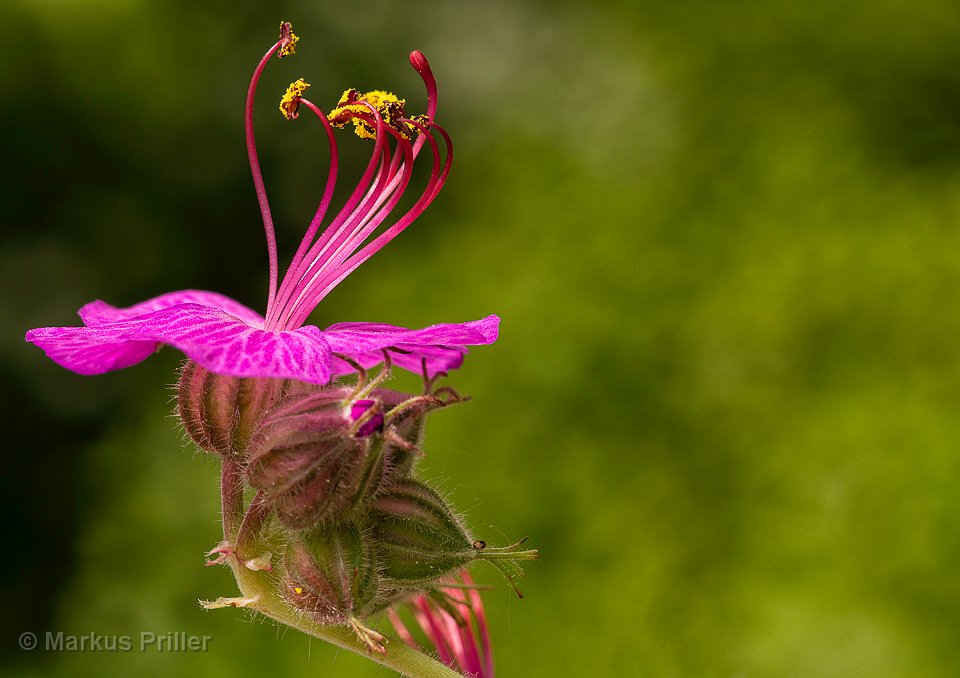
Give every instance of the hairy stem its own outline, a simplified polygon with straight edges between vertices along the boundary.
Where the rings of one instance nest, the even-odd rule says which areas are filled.
[[[228,455],[224,455],[222,460],[221,481],[222,516],[224,540],[231,541],[235,535],[243,512],[243,471],[241,465],[234,459]]]

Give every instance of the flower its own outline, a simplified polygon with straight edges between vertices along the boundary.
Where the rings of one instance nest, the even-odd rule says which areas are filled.
[[[428,376],[460,366],[468,345],[490,344],[497,339],[499,319],[495,314],[476,321],[411,329],[384,324],[357,322],[335,324],[323,330],[304,323],[321,300],[348,275],[412,223],[436,197],[447,178],[453,159],[452,143],[446,131],[434,121],[437,104],[436,82],[426,58],[418,50],[411,53],[410,62],[426,84],[427,114],[406,118],[403,100],[380,90],[364,94],[348,89],[329,118],[302,95],[309,85],[301,79],[293,83],[281,101],[281,112],[289,119],[296,118],[302,105],[316,114],[325,128],[332,160],[321,202],[285,274],[278,286],[278,260],[273,223],[258,158],[253,129],[253,104],[260,76],[275,51],[280,58],[293,53],[298,38],[284,21],[279,39],[265,54],[253,73],[246,98],[245,128],[248,156],[266,233],[270,275],[268,299],[264,316],[219,293],[196,290],[173,291],[127,308],[118,308],[98,300],[79,308],[83,327],[52,327],[29,330],[25,337],[60,365],[80,374],[98,374],[134,365],[146,359],[162,344],[171,345],[208,370],[226,376],[290,378],[321,385],[355,368],[341,355],[367,368],[382,361],[385,350],[391,352],[393,364]],[[321,233],[320,228],[332,200],[338,165],[338,152],[332,129],[353,122],[359,136],[374,139],[372,156],[361,179],[346,203]],[[432,158],[432,169],[423,193],[402,217],[382,227],[407,188],[415,160],[426,145]],[[443,157],[436,137],[441,136],[447,151]]]
[[[416,621],[442,662],[471,678],[494,678],[494,668],[492,650],[481,597],[469,574],[464,569],[450,585],[428,594],[420,594],[407,602]],[[421,651],[421,647],[395,610],[391,608],[388,614],[397,633],[404,642]]]

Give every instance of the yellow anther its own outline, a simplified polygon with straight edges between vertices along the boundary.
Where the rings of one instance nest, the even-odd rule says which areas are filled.
[[[327,117],[332,125],[341,128],[351,121],[354,125],[356,134],[361,138],[376,139],[376,128],[372,123],[356,116],[372,117],[370,106],[378,112],[384,123],[390,126],[408,140],[419,132],[416,128],[401,121],[405,116],[405,101],[386,91],[376,90],[361,94],[357,89],[346,89],[336,106]]]
[[[303,592],[303,588],[299,586],[294,586],[294,591],[296,595],[301,595]]]
[[[284,21],[280,25],[280,34],[281,44],[278,51],[278,57],[283,58],[295,53],[296,45],[300,38],[292,32],[292,23]]]
[[[301,78],[290,84],[280,101],[279,108],[282,114],[288,119],[294,119],[298,117],[299,112],[300,100],[303,94],[310,85]]]

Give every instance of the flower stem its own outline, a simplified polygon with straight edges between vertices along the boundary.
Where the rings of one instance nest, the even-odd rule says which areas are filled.
[[[239,463],[228,455],[224,455],[222,462],[221,477],[221,493],[223,532],[225,540],[230,541],[234,536],[243,512],[243,470]]]
[[[238,585],[244,598],[256,600],[245,607],[261,613],[274,620],[378,663],[411,678],[462,678],[461,674],[401,642],[389,644],[386,654],[373,653],[358,639],[355,632],[348,627],[322,625],[315,623],[293,608],[278,594],[275,583],[267,572],[248,570],[235,557],[230,562]]]

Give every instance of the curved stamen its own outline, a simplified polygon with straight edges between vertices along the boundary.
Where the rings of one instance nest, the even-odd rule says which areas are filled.
[[[340,266],[342,261],[351,255],[367,236],[371,227],[369,223],[353,231],[349,241],[341,243],[336,252],[324,261],[308,280],[304,281],[303,291],[291,310],[290,321],[291,326],[298,327],[304,323],[314,308],[332,288],[324,283],[330,276],[330,272]],[[395,191],[386,205],[382,207],[374,219],[373,230],[381,223],[402,197],[403,193],[412,176],[412,145],[391,127],[385,125],[384,130],[394,136],[404,152],[403,177],[400,190]]]
[[[310,279],[315,280],[327,271],[339,266],[376,228],[386,217],[401,198],[412,175],[412,152],[408,155],[405,149],[410,146],[409,142],[391,127],[387,126],[386,130],[395,137],[398,143],[397,152],[409,157],[410,162],[399,165],[400,172],[394,176],[384,174],[383,181],[390,180],[385,187],[382,181],[378,183],[377,190],[369,195],[370,199],[358,208],[348,223],[343,227],[332,245],[334,251],[324,254],[320,267]],[[383,157],[387,159],[387,148]]]
[[[359,184],[332,223],[316,236],[330,203],[337,159],[330,121],[315,105],[301,97],[298,101],[309,107],[323,121],[331,146],[331,171],[321,204],[285,274],[278,293],[273,292],[276,285],[276,254],[271,222],[267,245],[272,244],[271,275],[271,294],[267,312],[267,327],[278,329],[298,327],[304,322],[320,300],[344,278],[396,236],[418,217],[436,196],[445,182],[452,163],[453,147],[447,132],[432,122],[438,106],[436,81],[426,57],[418,50],[409,55],[410,63],[423,80],[427,95],[426,124],[404,118],[397,122],[418,128],[420,137],[410,142],[384,121],[376,107],[364,102],[374,119],[366,121],[377,130],[374,151]],[[423,193],[411,209],[393,225],[361,249],[357,251],[385,220],[401,198],[411,178],[413,162],[426,142],[430,144],[434,160],[431,174]],[[446,160],[441,170],[439,150],[430,128],[436,128],[444,138],[447,149]],[[392,154],[383,132],[388,132],[396,138],[397,147]],[[264,191],[262,205],[267,204]],[[355,118],[366,119],[366,115],[359,115]]]
[[[383,191],[387,178],[385,168],[390,156],[390,150],[381,131],[388,127],[375,111],[375,129],[380,132],[364,176],[346,205],[342,208],[333,221],[324,231],[301,262],[291,279],[291,283],[285,296],[279,324],[285,327],[299,327],[299,325],[290,325],[289,320],[300,301],[309,290],[313,279],[325,270],[331,256],[331,249],[338,252],[341,244],[358,219],[369,211],[371,201]],[[378,156],[379,154],[377,177],[357,206],[356,200],[370,182],[370,175]],[[320,116],[324,115],[311,101],[302,100],[303,104]]]
[[[426,117],[429,122],[433,123],[437,107],[438,93],[436,81],[428,61],[424,54],[418,50],[413,50],[409,56],[409,60],[412,66],[417,72],[423,80],[427,93],[427,102]],[[414,145],[414,157],[418,157],[417,156],[424,143],[424,139],[417,139]]]
[[[291,31],[289,22],[283,22],[281,26],[281,35],[277,42],[268,49],[255,69],[249,85],[245,103],[244,125],[248,158],[259,206],[262,216],[267,243],[270,277],[267,307],[267,315],[272,308],[276,294],[278,271],[277,252],[275,232],[256,147],[253,119],[253,108],[257,87],[265,66],[276,51],[280,49],[282,56],[289,52],[296,41]]]
[[[323,195],[316,212],[289,266],[281,284],[278,296],[278,302],[267,316],[265,329],[273,329],[276,321],[276,316],[283,306],[288,289],[295,281],[291,274],[299,268],[320,226],[332,200],[338,171],[338,148],[332,127],[327,117],[318,110],[313,104],[308,102],[306,105],[319,117],[323,125],[327,136],[331,159],[330,167]]]
[[[280,308],[277,314],[279,321],[276,325],[287,327],[290,315],[309,286],[308,280],[315,274],[314,269],[319,265],[322,271],[332,239],[339,238],[340,234],[352,225],[351,217],[368,209],[370,198],[382,191],[386,177],[384,168],[389,157],[389,148],[384,140],[384,135],[380,131],[387,127],[379,115],[374,109],[376,127],[378,132],[373,153],[362,178],[350,198],[332,222],[324,231],[295,268],[288,271],[286,278],[290,280]],[[305,99],[301,99],[301,103],[309,108],[319,117],[327,118],[313,103]],[[371,183],[374,170],[379,167],[376,180],[369,190],[365,190]]]
[[[452,141],[444,129],[435,123],[431,126],[441,133],[447,147],[447,156],[442,170],[439,169],[440,158],[438,148],[434,137],[415,121],[408,121],[421,128],[425,137],[430,144],[434,159],[434,165],[429,182],[420,198],[403,217],[336,268],[328,272],[324,279],[317,283],[317,291],[311,298],[311,302],[314,306],[346,277],[393,239],[414,221],[429,205],[436,197],[446,180],[452,165],[453,153]]]
[[[410,63],[420,76],[427,91],[427,112],[425,116],[429,123],[433,123],[437,107],[437,90],[436,81],[428,61],[421,51],[415,50],[409,54]],[[390,184],[379,196],[371,211],[378,209],[390,196],[402,179],[400,163],[403,156],[403,149],[399,145],[393,156],[389,173],[393,178]],[[412,156],[415,160],[426,139],[421,134],[419,138],[414,141]],[[406,121],[419,128],[420,125],[411,121]],[[397,122],[402,125],[402,120]],[[445,180],[445,174],[441,181]]]
[[[435,139],[426,126],[408,118],[401,121],[416,126],[421,134],[430,145],[434,161],[429,181],[418,201],[394,224],[335,268],[328,270],[322,278],[310,281],[312,289],[309,295],[302,300],[298,300],[297,311],[291,318],[294,326],[302,324],[319,302],[348,275],[394,238],[419,216],[435,198],[446,179],[452,164],[453,154],[452,142],[445,130],[438,125],[431,125],[443,135],[447,150],[446,160],[441,170],[439,149]],[[359,234],[350,243],[356,247],[360,246],[385,217],[386,213],[372,228],[365,228],[361,239]],[[409,143],[404,143],[405,148],[412,155],[412,149]],[[412,157],[405,160],[405,164],[412,165]],[[390,209],[396,203],[391,199]]]
[[[452,166],[454,151],[452,140],[445,128],[436,123],[431,123],[430,128],[438,131],[444,139],[446,150],[446,158],[443,169],[435,185],[430,201],[436,198],[439,192],[445,184]]]
[[[292,327],[298,327],[302,325],[324,295],[319,296],[315,293],[318,286],[318,281],[322,281],[327,275],[329,270],[351,254],[355,246],[349,244],[365,221],[361,223],[348,234],[343,234],[351,239],[340,238],[335,250],[321,259],[317,260],[304,277],[298,287],[299,293],[295,300],[288,305],[288,311],[286,317],[286,324]],[[388,210],[393,208],[402,195],[402,191],[397,193],[388,206]],[[411,173],[408,172],[403,185],[409,182]],[[369,219],[369,215],[360,214],[358,218]],[[384,128],[390,132],[389,127]],[[406,143],[408,150],[410,145]]]
[[[410,54],[411,62],[424,81],[428,96],[427,106],[428,114],[425,116],[431,123],[437,107],[437,96],[436,83],[428,63],[421,52],[416,51]],[[389,185],[381,191],[376,191],[371,187],[369,195],[375,192],[379,195],[372,208],[367,211],[368,216],[380,207],[390,196],[400,182],[402,175],[400,164],[404,154],[402,149],[399,145],[395,151],[387,174],[392,178]],[[413,158],[416,158],[425,140],[417,139],[413,146]],[[365,210],[358,208],[354,213],[358,213]],[[363,102],[372,111],[369,103]]]
[[[385,191],[390,190],[392,178],[387,167],[390,156],[389,144],[384,142],[380,167],[376,181],[359,205],[338,225],[332,224],[323,235],[326,241],[313,258],[308,274],[312,271],[315,266],[319,265],[318,273],[329,267],[331,261],[342,251],[343,245],[381,203]],[[379,124],[392,133],[392,129],[381,119]],[[378,133],[381,127],[377,127]]]
[[[373,180],[374,171],[380,166],[381,170],[377,177],[379,184],[383,163],[382,152],[385,144],[379,134],[369,161],[360,180],[350,197],[335,218],[295,266],[291,265],[284,277],[285,292],[278,302],[274,317],[274,326],[286,326],[282,319],[290,315],[291,300],[299,296],[303,288],[303,281],[317,263],[318,259],[322,256],[327,244],[337,233],[344,221],[352,214],[357,203],[367,199],[374,189],[366,190]],[[329,123],[326,115],[314,104],[304,98],[299,101],[316,115]],[[317,227],[321,224],[318,220]]]

